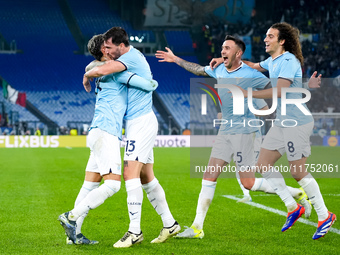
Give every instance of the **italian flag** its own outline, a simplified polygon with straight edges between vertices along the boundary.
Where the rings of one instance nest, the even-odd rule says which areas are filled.
[[[24,92],[19,92],[13,88],[1,77],[0,78],[0,84],[2,85],[3,95],[5,99],[14,104],[17,104],[21,106],[26,107],[26,93]]]

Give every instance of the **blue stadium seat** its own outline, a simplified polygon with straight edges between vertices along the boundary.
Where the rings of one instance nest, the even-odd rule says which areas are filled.
[[[95,97],[94,93],[88,93],[84,91],[73,91],[75,92],[67,91],[55,91],[45,92],[33,91],[27,93],[27,99],[36,107],[46,115],[60,126],[67,126],[67,121],[78,121],[91,122],[94,113]]]
[[[108,1],[102,0],[93,1],[91,0],[68,0],[68,1],[77,21],[78,24],[83,34],[89,38],[96,34],[103,33],[113,26],[120,26],[124,28],[130,36],[131,35],[140,37],[143,35],[147,38],[149,38],[151,43],[155,41],[155,37],[153,31],[141,30],[137,30],[133,29],[131,23],[127,21],[122,20],[117,12],[109,9]]]
[[[27,91],[27,98],[40,110],[57,123],[65,126],[68,120],[91,121],[93,115],[95,98],[94,94],[87,94],[82,85],[82,77],[84,73],[84,67],[94,59],[90,56],[74,54],[78,47],[68,28],[60,9],[57,0],[37,0],[33,2],[19,0],[3,1],[0,11],[0,32],[8,42],[15,40],[17,44],[17,48],[22,50],[23,54],[2,54],[0,64],[1,76],[18,91]],[[160,87],[156,90],[163,98],[167,98],[172,101],[166,103],[170,111],[178,121],[183,129],[189,120],[189,104],[188,97],[190,90],[190,78],[197,77],[174,64],[164,63],[159,63],[155,57],[146,57],[149,63],[155,79],[159,81]],[[69,4],[84,35],[90,37],[94,34],[102,33],[112,26],[123,26],[129,34],[140,35],[144,34],[154,40],[154,34],[150,31],[134,30],[129,22],[121,20],[118,13],[110,10],[107,1],[99,0],[95,2],[88,0],[68,0]],[[166,33],[169,45],[178,51],[192,52],[192,42],[188,31],[171,31]],[[198,62],[196,57],[184,57],[189,61]],[[37,120],[33,115],[25,118]],[[162,123],[166,125],[167,119]]]
[[[166,37],[169,48],[170,48],[176,53],[193,53],[194,51],[192,46],[193,46],[192,40],[189,31],[185,30],[186,31],[173,31],[169,30],[171,31],[166,31],[164,32]]]

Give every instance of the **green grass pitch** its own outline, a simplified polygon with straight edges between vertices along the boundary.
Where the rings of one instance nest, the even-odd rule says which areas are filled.
[[[0,254],[168,254],[340,254],[340,235],[331,232],[316,242],[311,239],[316,227],[297,222],[292,229],[284,233],[280,231],[285,220],[283,216],[245,204],[240,204],[222,196],[227,194],[241,197],[241,191],[235,178],[219,178],[214,198],[207,215],[204,226],[205,236],[202,240],[185,240],[171,239],[162,244],[151,244],[150,241],[157,236],[162,227],[161,220],[152,207],[144,192],[144,199],[141,224],[145,240],[140,244],[127,249],[116,249],[111,246],[128,230],[128,217],[125,187],[123,183],[120,191],[95,210],[90,211],[83,226],[83,233],[90,238],[101,242],[97,246],[84,246],[66,245],[64,231],[57,220],[58,215],[73,208],[73,204],[83,181],[85,168],[90,151],[86,148],[24,149],[0,149],[1,160],[0,165]],[[155,148],[155,173],[166,193],[168,203],[173,215],[183,228],[190,225],[194,219],[197,201],[201,186],[201,179],[190,177],[190,148]],[[318,178],[318,182],[329,210],[340,216],[340,178]],[[340,164],[340,147],[312,147],[312,157],[307,162]],[[254,202],[285,211],[284,205],[277,196],[251,192]],[[285,180],[288,185],[297,187],[297,183],[290,178]],[[317,222],[316,214],[313,209],[311,221]],[[340,223],[336,222],[333,227],[340,230]],[[283,159],[280,163],[285,164]]]

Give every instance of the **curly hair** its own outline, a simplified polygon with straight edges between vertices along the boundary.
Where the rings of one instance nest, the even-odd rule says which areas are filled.
[[[276,23],[271,26],[271,28],[277,29],[279,31],[278,40],[285,40],[283,47],[284,47],[285,51],[288,51],[295,55],[295,57],[299,60],[301,65],[303,65],[304,61],[304,59],[302,53],[301,45],[299,39],[300,31],[296,28],[289,24],[285,22],[280,22],[282,23]]]
[[[96,60],[100,61],[103,56],[103,54],[101,50],[101,48],[104,42],[104,39],[102,34],[98,34],[100,35],[94,35],[89,41],[87,46],[90,53]]]

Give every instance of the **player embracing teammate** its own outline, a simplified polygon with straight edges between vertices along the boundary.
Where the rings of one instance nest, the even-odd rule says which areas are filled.
[[[151,81],[152,77],[149,65],[142,53],[129,44],[128,36],[125,30],[120,27],[113,27],[103,35],[105,52],[108,59],[104,64],[99,61],[92,64],[93,68],[85,73],[83,83],[86,90],[90,89],[89,79],[101,77],[99,81],[99,92],[97,100],[102,106],[102,111],[96,106],[93,123],[102,123],[101,119],[105,120],[106,125],[114,129],[116,137],[121,137],[123,116],[126,121],[126,135],[127,139],[124,158],[124,179],[126,184],[128,211],[130,219],[129,229],[121,239],[113,245],[117,248],[126,248],[143,241],[143,234],[140,227],[143,195],[143,189],[146,191],[148,198],[157,212],[162,218],[163,226],[159,236],[152,241],[152,243],[161,243],[179,232],[181,228],[170,212],[163,189],[153,172],[153,147],[158,130],[158,123],[152,109],[152,89],[147,90],[131,86],[130,82],[137,76],[145,79]],[[111,196],[120,189],[120,152],[115,145],[115,149],[100,156],[106,161],[114,157],[116,161],[113,167],[106,168],[107,173],[102,177],[110,176],[114,173],[113,177],[117,184],[114,190],[104,182],[99,188],[105,189],[105,194],[91,190],[81,203],[83,211],[78,210],[79,205],[69,212],[60,215],[59,219],[64,228],[67,235],[74,243],[78,243],[75,234],[76,225],[75,221],[83,214],[103,203],[105,199]],[[131,77],[124,82],[127,86],[120,84],[117,80],[112,84],[104,84],[105,79],[114,79],[117,74],[127,70]],[[117,91],[117,87],[121,89],[113,95],[120,98],[118,102],[112,97],[104,99],[98,97],[104,91]],[[91,152],[104,143],[111,143],[103,136],[100,143],[96,142],[91,148]],[[90,193],[92,201],[98,199],[94,206],[85,203]],[[90,130],[89,134],[94,135],[94,131]],[[97,131],[98,125],[92,128]],[[108,104],[108,99],[113,103]],[[98,163],[97,168],[102,167]],[[90,240],[87,244],[93,244]],[[117,115],[116,112],[123,113]]]

